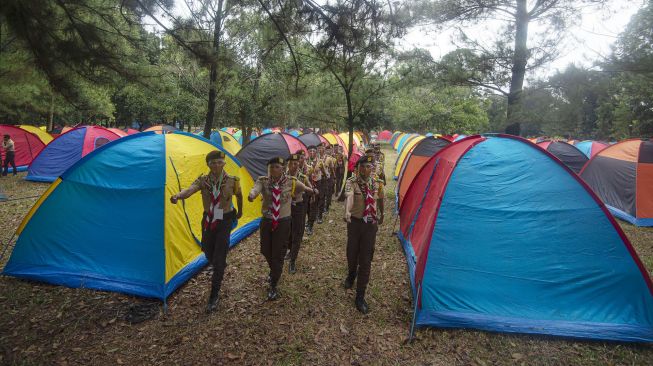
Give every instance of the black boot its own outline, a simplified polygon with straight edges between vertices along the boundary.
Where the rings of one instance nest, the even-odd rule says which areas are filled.
[[[357,291],[355,302],[356,309],[359,311],[363,314],[367,314],[369,311],[369,307],[364,298],[365,294],[364,292]]]
[[[289,263],[289,272],[290,274],[294,274],[296,273],[296,269],[295,260],[293,260],[291,259]]]
[[[208,301],[206,312],[209,313],[213,312],[218,307],[219,299],[219,287],[217,288],[212,288],[211,291]]]
[[[306,230],[306,234],[307,236],[311,236],[313,233],[313,228],[312,226],[308,226]]]
[[[268,292],[267,300],[269,301],[273,301],[278,299],[279,298],[279,294],[276,288],[276,286],[273,286],[271,285]]]
[[[353,273],[349,273],[345,280],[343,282],[343,287],[346,289],[351,289],[355,280],[356,276],[356,274],[354,271]]]

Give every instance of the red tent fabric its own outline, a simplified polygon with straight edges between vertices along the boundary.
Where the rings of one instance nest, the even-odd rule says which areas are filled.
[[[384,130],[378,134],[377,139],[383,141],[388,141],[390,140],[392,136],[392,132],[388,130]]]
[[[15,160],[16,166],[19,171],[24,170],[40,152],[45,146],[45,145],[37,135],[22,129],[17,126],[7,125],[0,125],[0,135],[4,136],[6,133],[14,141],[15,147]],[[3,163],[5,158],[5,152],[2,148],[1,156]]]

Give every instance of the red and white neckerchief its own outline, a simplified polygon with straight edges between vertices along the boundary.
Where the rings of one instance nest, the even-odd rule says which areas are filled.
[[[375,187],[371,178],[365,183],[359,182],[359,186],[365,198],[365,208],[363,214],[363,220],[367,223],[376,223],[376,211],[374,195]]]
[[[221,186],[223,181],[226,176],[226,174],[223,170],[217,183],[211,179],[211,176],[208,177],[209,181],[207,182],[210,187],[211,191],[211,201],[208,213],[204,222],[204,229],[210,228],[212,231],[217,225],[218,219],[214,217],[214,213],[215,209],[219,209],[219,205],[221,198]]]
[[[270,182],[270,190],[272,198],[270,205],[269,210],[272,216],[272,232],[277,228],[279,219],[281,204],[281,199],[282,189],[286,181],[286,175],[284,174],[280,179],[275,182]]]

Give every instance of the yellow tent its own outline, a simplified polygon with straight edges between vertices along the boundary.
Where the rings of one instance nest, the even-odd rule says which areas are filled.
[[[50,134],[38,127],[29,125],[19,125],[20,128],[34,134],[46,145],[53,140],[53,138]]]
[[[417,136],[406,143],[401,152],[397,160],[394,172],[394,179],[396,180],[398,177],[404,162],[407,156],[409,155],[413,148],[417,143],[425,138],[424,136]]]
[[[218,131],[213,131],[211,134],[211,141],[220,146],[221,146],[228,152],[232,155],[235,156],[242,147],[235,137],[229,133],[225,131],[220,130]]]

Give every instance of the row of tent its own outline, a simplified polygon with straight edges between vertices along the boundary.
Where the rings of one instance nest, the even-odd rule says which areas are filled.
[[[209,151],[217,149],[224,151],[227,157],[226,172],[240,178],[242,190],[248,193],[257,177],[266,174],[266,162],[277,155],[286,158],[292,153],[307,151],[308,147],[327,143],[340,145],[347,152],[346,134],[327,133],[320,135],[309,133],[296,137],[284,132],[273,132],[261,135],[233,154],[222,140],[220,144],[194,134],[175,131],[171,133],[146,132],[120,137],[103,128],[86,126],[68,131],[52,141],[43,151],[61,161],[66,159],[60,141],[73,138],[80,142],[76,161],[57,177],[50,171],[43,173],[55,179],[25,217],[17,229],[15,247],[3,271],[7,275],[73,287],[81,287],[112,291],[165,300],[173,292],[206,264],[200,245],[202,209],[201,195],[195,195],[178,205],[170,204],[170,197],[189,185],[201,174],[207,171],[204,157]],[[231,236],[232,246],[256,230],[260,221],[261,203],[260,198],[252,203],[245,201],[243,215],[238,221]],[[217,136],[232,138],[226,131],[219,131]],[[42,169],[38,159],[34,168]]]
[[[579,141],[574,145],[565,141],[541,139],[530,141],[551,154],[584,180],[609,208],[613,215],[638,226],[653,226],[653,160],[650,140],[632,139],[612,144],[593,141]],[[427,137],[417,134],[404,134],[398,133],[388,141],[398,153],[393,176],[397,181],[397,200],[401,200],[412,180],[416,171],[421,169],[424,157],[429,157],[448,144],[464,139],[464,135],[445,136],[437,135]]]
[[[440,137],[420,137],[414,145],[406,141],[398,159],[396,205],[400,222],[398,235],[406,256],[414,302],[413,327],[473,328],[492,331],[541,334],[580,338],[640,342],[653,342],[653,284],[648,272],[628,239],[603,202],[608,195],[628,186],[634,190],[618,195],[618,200],[627,200],[645,214],[653,205],[653,140],[627,140],[606,148],[596,154],[579,174],[553,153],[550,148],[511,135],[474,135],[454,141]],[[652,224],[645,218],[640,218],[639,224]]]

